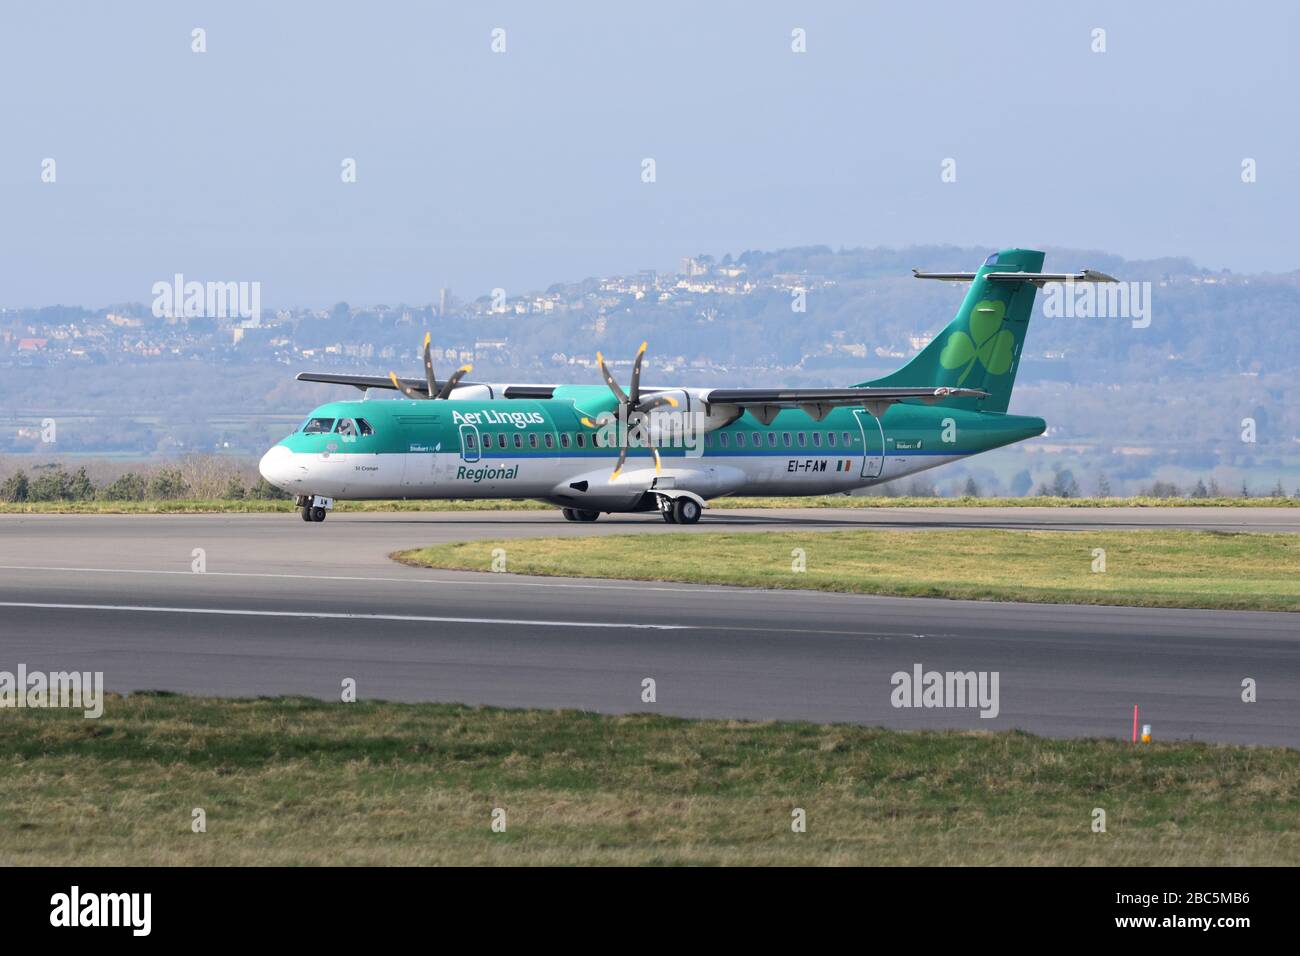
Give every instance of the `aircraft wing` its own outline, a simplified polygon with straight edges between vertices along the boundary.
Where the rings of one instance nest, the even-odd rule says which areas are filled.
[[[299,381],[324,383],[331,384],[350,385],[362,390],[373,388],[395,389],[393,382],[387,376],[374,376],[305,372],[300,372],[295,379]],[[424,379],[400,379],[401,383],[422,392],[428,392]]]
[[[984,398],[989,394],[979,388],[925,387],[800,388],[714,388],[701,397],[710,405],[733,405],[747,410],[765,424],[770,424],[781,409],[799,408],[816,421],[821,421],[835,407],[862,406],[878,417],[890,404],[910,399],[930,404],[946,398],[965,397]]]
[[[295,379],[299,381],[353,386],[363,391],[373,388],[394,390],[396,387],[388,376],[377,376],[308,372],[299,372]],[[487,398],[528,399],[540,400],[552,398],[556,385],[510,385],[502,389],[488,384],[462,380],[453,385],[456,390],[469,387],[479,387],[487,389]],[[401,384],[423,394],[428,394],[427,385],[423,379],[399,378]]]

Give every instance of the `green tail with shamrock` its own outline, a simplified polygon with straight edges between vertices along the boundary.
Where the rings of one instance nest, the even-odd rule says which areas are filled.
[[[982,399],[961,398],[944,400],[942,404],[991,412],[1006,412],[1010,398],[1033,305],[1036,286],[1029,282],[985,280],[987,273],[1041,273],[1045,254],[1037,251],[1013,249],[992,254],[978,270],[953,321],[905,366],[884,378],[859,384],[863,386],[898,387],[947,386],[983,389],[990,394]]]

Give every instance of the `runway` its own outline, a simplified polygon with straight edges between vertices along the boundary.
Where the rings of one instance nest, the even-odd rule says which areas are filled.
[[[1129,736],[1134,703],[1159,738],[1300,745],[1300,617],[1289,614],[1002,604],[432,571],[403,567],[386,558],[390,551],[451,541],[551,534],[665,533],[684,529],[636,515],[576,525],[539,512],[335,514],[322,524],[305,524],[295,515],[105,516],[0,515],[0,670],[101,670],[111,691],[158,689],[236,696],[289,693],[337,699],[344,679],[355,679],[359,697],[760,719],[790,718],[912,728],[1019,729],[1056,736]],[[837,530],[849,527],[980,527],[1082,528],[1187,527],[1220,530],[1300,532],[1300,510],[1266,509],[934,509],[712,511],[691,534],[719,530]],[[894,708],[891,676],[919,664],[927,671],[997,671],[1000,712],[986,720],[973,708]],[[1241,701],[1242,679],[1258,681],[1258,702]],[[656,700],[642,700],[644,680],[654,680]]]

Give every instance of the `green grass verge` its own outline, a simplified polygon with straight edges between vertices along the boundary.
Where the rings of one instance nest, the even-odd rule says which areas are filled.
[[[1164,508],[1187,507],[1300,507],[1299,498],[1154,498],[1148,497],[1108,498],[1065,498],[1043,497],[1009,498],[949,498],[828,495],[800,497],[729,497],[712,500],[709,507],[717,509],[983,507],[1117,508],[1122,507]],[[45,514],[268,513],[295,511],[292,501],[227,499],[119,501],[0,502],[0,514]],[[395,500],[338,502],[335,509],[340,512],[417,512],[559,510],[554,506],[531,500],[495,499],[491,500],[409,501]]]
[[[103,718],[89,721],[66,711],[3,711],[0,733],[0,865],[482,864],[809,864],[1296,865],[1300,860],[1300,751],[1195,744],[1049,740],[1020,733],[890,732],[853,726],[684,720],[647,715],[614,717],[575,712],[502,710],[445,705],[345,704],[294,699],[220,700],[141,694],[107,699]],[[792,809],[806,810],[807,832],[791,832]],[[206,812],[207,832],[191,832],[192,809]],[[493,809],[506,811],[506,833],[491,832]],[[1106,833],[1091,832],[1095,807],[1106,811]]]
[[[1027,532],[977,529],[936,531],[754,532],[662,535],[650,541],[639,535],[474,541],[394,553],[394,558],[405,563],[445,569],[491,570],[493,549],[505,549],[508,571],[519,574],[614,578],[835,591],[884,595],[1031,602],[1300,611],[1300,535],[1177,531]],[[1093,572],[1094,549],[1105,550],[1105,572]],[[795,572],[795,548],[802,550],[807,570]]]

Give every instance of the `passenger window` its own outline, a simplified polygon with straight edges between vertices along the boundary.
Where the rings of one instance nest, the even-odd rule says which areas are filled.
[[[515,448],[522,448],[522,440],[521,436],[516,432],[513,437],[513,443]]]
[[[791,439],[791,433],[787,432],[782,432],[782,442],[784,446],[788,448],[791,447],[792,442]]]
[[[373,426],[364,418],[357,418],[356,422],[360,436],[369,436],[374,434]]]
[[[836,447],[836,433],[832,432],[827,433],[827,442],[830,447]]]
[[[477,447],[474,432],[465,432],[464,435],[466,449],[474,449]]]
[[[489,450],[493,447],[493,438],[491,434],[485,433],[482,436],[482,445],[485,452]]]
[[[714,442],[712,433],[706,433],[705,438],[705,447],[709,448],[713,447]]]
[[[585,448],[585,435],[582,433],[577,433],[575,437],[576,444],[578,448]]]
[[[552,434],[546,433],[544,436],[544,443],[546,448],[550,449],[554,447],[554,440]]]
[[[768,432],[768,441],[769,447],[776,447],[777,442],[777,438],[776,433],[772,432]]]
[[[534,433],[530,433],[528,437],[529,439],[529,444],[530,448],[537,448],[538,444],[537,435]]]
[[[504,432],[498,435],[498,448],[507,448],[507,436]]]
[[[812,441],[814,446],[819,447],[821,446],[821,433],[815,431],[812,435]]]
[[[806,436],[804,432],[798,432],[797,435],[797,443],[800,447],[804,447],[806,444]]]
[[[724,432],[719,435],[719,440],[720,446],[724,448],[728,447],[728,437]]]
[[[847,432],[842,433],[843,442],[846,447],[852,445],[852,440],[851,433]]]
[[[569,433],[561,433],[560,438],[560,442],[562,447],[566,449],[570,447],[570,437]]]

